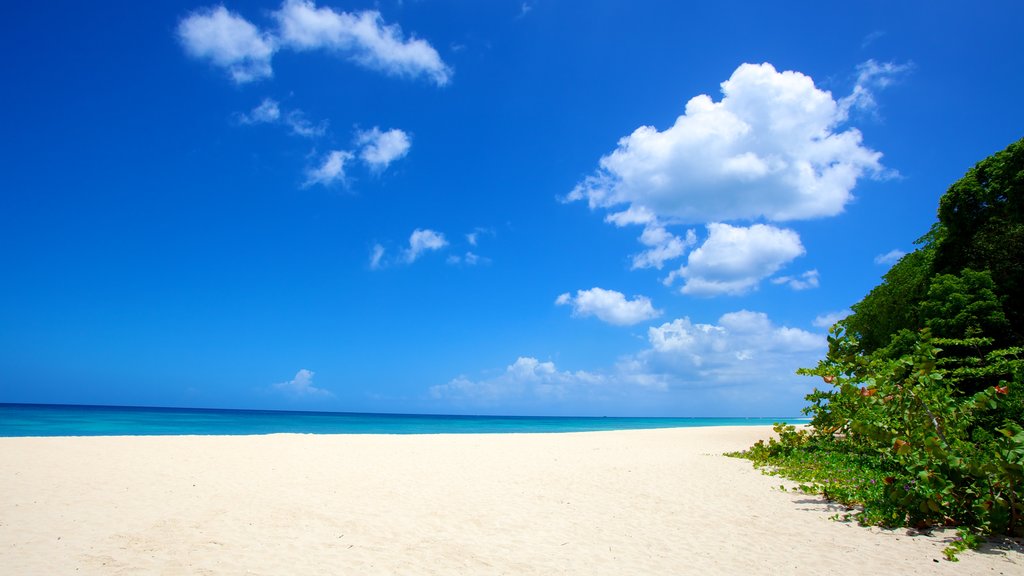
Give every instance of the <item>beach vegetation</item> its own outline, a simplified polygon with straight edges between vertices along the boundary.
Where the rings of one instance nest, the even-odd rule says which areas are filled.
[[[777,424],[776,437],[735,455],[749,459],[767,471],[799,482],[802,488],[849,507],[841,517],[872,525],[925,529],[937,526],[957,527],[959,533],[946,550],[947,559],[980,543],[980,536],[1024,536],[1024,316],[1024,143],[1023,139],[976,165],[941,197],[936,224],[918,242],[919,248],[896,263],[885,275],[881,283],[852,308],[852,314],[829,329],[827,354],[815,367],[799,369],[798,374],[817,377],[825,384],[807,396],[810,425],[802,429]]]

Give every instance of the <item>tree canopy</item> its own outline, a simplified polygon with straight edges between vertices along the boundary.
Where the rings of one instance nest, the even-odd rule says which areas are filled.
[[[1024,143],[1023,139],[977,164],[947,190],[940,200],[937,222],[928,233],[917,241],[921,248],[905,256],[884,275],[882,283],[852,307],[853,313],[839,324],[859,342],[859,352],[868,353],[891,346],[892,355],[904,354],[909,350],[899,344],[901,331],[930,328],[933,335],[949,338],[972,337],[990,337],[993,347],[1018,346],[1024,343],[1024,209]]]
[[[743,456],[815,483],[808,488],[862,507],[861,522],[889,525],[957,525],[968,543],[977,534],[1024,534],[1024,297],[1024,139],[975,165],[940,198],[937,223],[918,242],[920,248],[902,258],[884,275],[882,283],[851,308],[853,313],[830,329],[828,355],[815,366],[798,373],[821,377],[828,386],[807,396],[812,423],[808,430],[778,427],[780,439],[756,445]],[[947,551],[951,560],[964,544],[960,543]]]

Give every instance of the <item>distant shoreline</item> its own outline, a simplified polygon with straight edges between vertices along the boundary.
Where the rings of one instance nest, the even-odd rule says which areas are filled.
[[[47,436],[248,435],[282,433],[341,434],[540,433],[715,426],[752,426],[771,425],[776,422],[803,423],[805,418],[654,417],[544,416],[515,416],[314,412],[226,409],[32,404],[0,404],[0,437]]]

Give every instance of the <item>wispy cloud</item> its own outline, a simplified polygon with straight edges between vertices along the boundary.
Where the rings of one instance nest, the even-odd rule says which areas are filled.
[[[778,285],[786,285],[795,290],[800,291],[819,287],[819,273],[817,269],[813,269],[796,276],[782,276],[771,279],[771,283]]]
[[[328,123],[326,120],[316,123],[307,119],[304,113],[298,110],[293,110],[288,113],[284,119],[285,124],[291,129],[292,134],[308,138],[316,138],[324,135],[327,131]]]
[[[875,114],[878,106],[875,96],[876,92],[889,86],[899,78],[914,68],[911,64],[899,64],[892,62],[878,62],[872,59],[859,64],[857,68],[857,79],[853,90],[850,94],[839,101],[840,111],[847,116],[853,110]]]
[[[371,248],[370,261],[370,270],[378,270],[383,267],[384,261],[383,261],[386,251],[385,247],[381,244],[377,243]]]
[[[890,265],[894,264],[906,255],[905,251],[894,249],[886,253],[875,256],[874,263],[880,265]]]
[[[861,43],[861,47],[863,50],[881,38],[886,34],[884,30],[875,30],[865,36]]]
[[[290,128],[292,134],[308,138],[316,138],[322,136],[326,133],[328,124],[326,120],[316,123],[309,121],[301,110],[282,111],[280,103],[272,98],[265,98],[260,104],[253,108],[250,112],[239,114],[239,121],[243,124],[251,125],[256,124],[282,124]]]
[[[812,324],[817,327],[827,329],[832,327],[837,322],[852,314],[851,310],[848,309],[840,311],[832,312],[816,316]]]
[[[271,98],[265,98],[260,104],[255,107],[248,113],[244,113],[239,115],[240,121],[244,124],[270,124],[278,122],[281,117],[279,102]]]
[[[323,159],[319,166],[308,170],[305,186],[311,186],[317,184],[328,186],[338,182],[344,183],[346,178],[345,169],[345,164],[351,160],[353,156],[351,152],[340,150],[335,150],[329,152]]]
[[[482,265],[490,264],[491,260],[490,259],[479,255],[471,251],[467,251],[461,255],[454,254],[447,257],[446,262],[450,265],[472,267]]]

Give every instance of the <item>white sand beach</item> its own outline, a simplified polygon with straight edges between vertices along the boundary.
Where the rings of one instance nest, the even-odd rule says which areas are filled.
[[[390,436],[378,435],[292,435],[201,437],[0,438],[0,571],[4,574],[538,574],[622,575],[731,574],[893,574],[1023,574],[1024,554],[993,549],[964,553],[957,564],[943,560],[941,550],[952,533],[928,537],[863,528],[830,520],[835,511],[819,499],[777,489],[781,480],[760,474],[746,461],[721,456],[724,451],[745,448],[771,431],[762,427],[720,427],[590,433]]]

